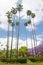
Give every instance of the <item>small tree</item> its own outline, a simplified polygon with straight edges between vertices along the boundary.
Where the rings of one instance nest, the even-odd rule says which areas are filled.
[[[23,45],[20,49],[19,47],[19,55],[23,57],[27,56],[28,50],[28,48],[24,46]]]

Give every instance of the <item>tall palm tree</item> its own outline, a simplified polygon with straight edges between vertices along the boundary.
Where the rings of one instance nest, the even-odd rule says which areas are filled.
[[[17,10],[19,13],[19,25],[20,23],[20,12],[22,11],[23,7],[24,6],[20,4],[18,5],[17,6]],[[18,27],[18,33],[17,44],[18,45],[19,41],[19,36],[20,28],[20,24]],[[17,46],[17,51],[18,49],[18,48]],[[18,52],[16,53],[18,54]],[[18,55],[17,56],[18,59]]]
[[[24,23],[26,35],[26,47],[28,47],[27,40],[27,32],[26,28],[28,24],[27,22]]]
[[[16,22],[17,29],[18,27],[17,31],[17,59],[18,57],[18,41],[19,39],[18,40],[19,34],[18,35],[19,30],[19,27],[18,26],[21,24],[18,22]]]
[[[35,46],[37,46],[37,42],[36,35],[35,28],[33,31],[34,41],[35,53],[36,55],[37,51],[37,50]],[[33,26],[35,27],[34,21],[35,15],[35,13],[31,13],[31,17],[33,18]]]
[[[33,32],[32,29],[31,18],[30,20],[31,14],[32,12],[29,10],[27,10],[26,14],[27,12],[27,16],[29,16],[29,19],[28,24],[30,25],[31,23],[31,32]],[[33,48],[32,39],[32,35],[31,37],[31,41],[32,53],[33,55]]]
[[[11,23],[12,29],[12,34],[11,45],[10,56],[10,61],[12,56],[12,50],[13,40],[14,28],[14,24],[15,26],[14,21]],[[14,19],[15,21],[15,15],[17,12],[16,8],[13,8],[12,6],[11,12],[13,16],[14,14]]]
[[[7,38],[7,47],[6,56],[6,60],[8,57],[8,53],[9,49],[8,51],[9,45],[9,25],[11,22],[10,17],[11,19],[11,12],[8,11],[6,14],[6,15],[8,19],[8,27]]]

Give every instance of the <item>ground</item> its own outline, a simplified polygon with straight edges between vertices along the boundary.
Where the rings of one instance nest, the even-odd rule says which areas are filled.
[[[43,62],[40,63],[40,62],[35,63],[29,62],[25,64],[11,64],[7,63],[9,64],[0,62],[0,65],[43,65]]]

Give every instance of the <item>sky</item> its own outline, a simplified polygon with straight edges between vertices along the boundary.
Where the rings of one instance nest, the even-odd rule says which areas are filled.
[[[34,28],[36,32],[37,40],[37,45],[38,45],[41,43],[39,42],[43,40],[43,0],[0,0],[0,44],[1,42],[0,47],[0,49],[6,48],[6,46],[5,46],[7,42],[7,32],[8,28],[7,30],[8,25],[6,24],[8,24],[7,21],[6,12],[11,10],[12,7],[16,7],[18,4],[22,4],[23,6],[23,11],[21,12],[20,19],[20,24],[21,22],[20,26],[20,30],[19,43],[19,47],[23,46],[24,44],[26,47],[26,35],[25,31],[24,22],[28,21],[27,20],[27,17],[26,12],[28,9],[32,11],[34,13],[35,13],[36,16],[34,20],[35,28]],[[31,28],[29,25],[26,29],[27,33],[27,38],[28,48],[31,48]],[[13,44],[13,48],[17,47],[16,46],[15,42],[16,44],[16,27],[15,25],[14,31]],[[11,29],[12,29],[10,25],[10,35],[9,39],[10,37],[9,44],[9,48],[11,44]],[[15,19],[15,21],[18,21],[18,14],[16,14]],[[1,47],[1,43],[3,46]],[[13,19],[14,21],[14,16]],[[33,42],[33,39],[32,40]],[[34,43],[33,44],[34,46]]]

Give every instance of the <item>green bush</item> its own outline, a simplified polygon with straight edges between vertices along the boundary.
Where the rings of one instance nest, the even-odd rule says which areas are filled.
[[[10,58],[5,59],[7,58],[1,58],[1,62],[9,62],[7,63],[11,62],[10,59]]]
[[[5,58],[1,58],[1,62],[6,62],[6,59]]]
[[[39,61],[43,61],[43,57],[39,57],[38,60]]]
[[[29,60],[33,62],[36,62],[38,60],[35,58],[30,58]]]
[[[10,62],[15,63],[27,63],[27,59],[25,58],[14,58],[10,60],[12,61]]]
[[[6,62],[10,62],[10,58],[8,58],[7,57]]]
[[[18,58],[16,61],[16,62],[21,63],[27,63],[27,59],[25,58]]]
[[[12,58],[10,61],[10,58],[4,59],[6,58],[2,58],[1,61],[3,62],[14,63],[27,63],[27,59],[25,58],[20,58],[16,59],[18,58]]]
[[[16,58],[12,58],[10,61],[10,62],[15,63],[16,63],[17,58],[16,60]]]
[[[43,57],[32,57],[28,59],[33,62],[38,62],[43,61]]]

